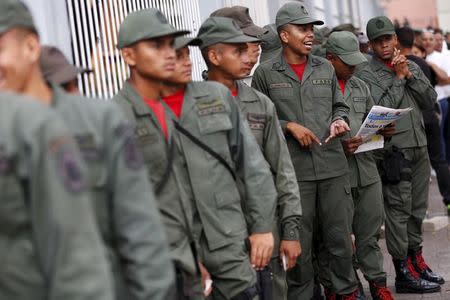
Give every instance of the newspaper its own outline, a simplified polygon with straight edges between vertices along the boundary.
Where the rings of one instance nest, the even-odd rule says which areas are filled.
[[[383,128],[387,125],[393,122],[398,120],[408,113],[413,109],[411,108],[399,109],[395,109],[374,105],[371,109],[356,135],[363,137],[363,144],[359,146],[355,153],[359,153],[372,150],[379,149],[384,147],[384,140],[383,136],[377,134],[377,131]]]

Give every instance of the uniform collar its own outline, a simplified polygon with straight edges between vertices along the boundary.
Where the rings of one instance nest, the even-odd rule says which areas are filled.
[[[137,92],[134,88],[129,82],[128,80],[124,83],[123,87],[119,93],[120,93],[130,102],[135,113],[135,114],[139,116],[150,115],[152,114],[151,109],[147,106],[142,98]]]
[[[274,70],[285,74],[292,79],[300,83],[301,82],[298,77],[289,65],[285,59],[282,51],[273,59],[272,70]],[[307,62],[302,81],[306,81],[312,73],[314,68],[323,64],[318,58],[310,54],[309,54],[307,58]]]
[[[382,70],[389,71],[390,73],[394,73],[394,71],[385,65],[385,63],[378,58],[377,57],[373,57],[370,62],[370,67],[371,65],[372,70],[376,72]]]
[[[259,100],[259,99],[255,91],[250,87],[242,81],[237,81],[237,85],[238,93],[237,97],[236,97],[238,101],[247,102],[255,102]]]

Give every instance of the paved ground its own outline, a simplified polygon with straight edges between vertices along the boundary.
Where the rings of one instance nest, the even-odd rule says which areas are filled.
[[[436,300],[440,299],[450,300],[450,228],[448,225],[447,228],[434,232],[424,232],[424,257],[432,269],[446,278],[446,284],[442,286],[442,291],[439,293],[418,295],[414,294],[396,294],[394,299],[401,300],[412,300],[419,299]],[[430,188],[429,209],[428,214],[430,217],[437,216],[442,216],[446,215],[446,211],[441,199],[442,199],[437,188],[435,177],[432,177]],[[395,291],[394,285],[395,275],[395,271],[389,255],[386,249],[385,241],[383,238],[380,242],[385,257],[384,266],[388,276],[388,285],[392,291]],[[365,294],[370,295],[367,284],[364,282],[366,290]],[[369,295],[367,298],[371,299]]]

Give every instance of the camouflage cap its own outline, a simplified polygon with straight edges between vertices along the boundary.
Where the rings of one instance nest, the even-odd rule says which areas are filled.
[[[175,28],[169,23],[164,15],[157,9],[153,8],[136,11],[128,14],[121,24],[119,30],[117,47],[120,49],[131,45],[139,41],[171,35],[180,36],[190,32],[187,30],[179,30]]]
[[[359,49],[359,43],[357,37],[353,33],[346,31],[337,31],[339,32],[334,32],[328,37],[327,41],[324,46],[327,53],[334,54],[338,56],[345,64],[353,66],[358,65],[362,63],[367,61]]]
[[[366,27],[366,32],[369,40],[371,41],[383,35],[394,35],[395,33],[395,28],[393,24],[390,19],[385,16],[378,16],[380,17],[376,17],[369,20]]]
[[[278,28],[286,24],[296,24],[301,25],[308,24],[319,25],[323,25],[324,22],[311,17],[308,11],[304,5],[299,2],[288,2],[281,7],[278,11],[276,15],[276,27]]]
[[[239,26],[245,34],[254,37],[258,37],[266,32],[266,30],[254,24],[252,19],[249,14],[249,8],[242,6],[234,6],[230,7],[225,7],[217,10],[212,13],[211,16],[215,16],[232,18]]]
[[[263,27],[268,31],[266,33],[260,36],[261,40],[261,50],[260,63],[261,63],[270,59],[280,52],[282,47],[281,42],[278,35],[275,24],[269,24]]]
[[[77,78],[77,75],[82,73],[91,72],[92,70],[77,67],[71,64],[64,55],[58,48],[51,46],[44,46],[43,45],[39,62],[42,73],[45,80],[52,83],[58,84],[58,85],[67,83]]]
[[[29,10],[24,3],[18,0],[0,0],[0,33],[3,33],[13,28],[17,27],[21,27],[30,29],[37,32],[32,16]]]
[[[232,19],[224,17],[210,17],[204,21],[200,28],[197,36],[202,42],[200,49],[202,49],[212,45],[220,43],[231,44],[253,42],[261,41],[257,38],[245,35],[236,22]]]
[[[177,50],[183,48],[187,46],[200,46],[202,42],[201,41],[200,39],[196,38],[181,36],[176,38],[174,44],[174,48]]]

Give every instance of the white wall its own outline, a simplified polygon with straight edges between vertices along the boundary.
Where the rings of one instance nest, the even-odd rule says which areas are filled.
[[[450,1],[448,0],[437,0],[437,7],[438,15],[439,25],[442,29],[446,31],[450,31]]]

